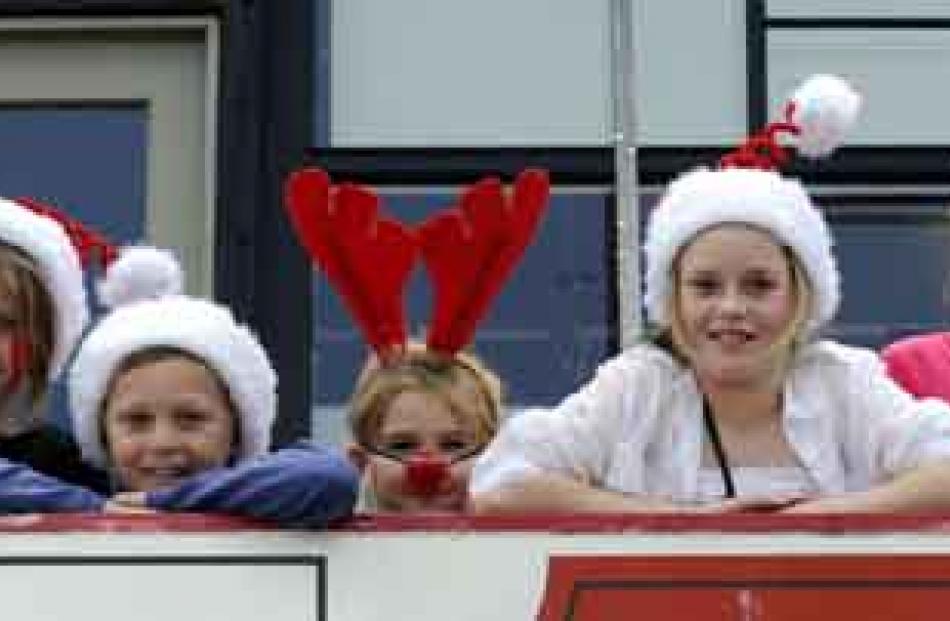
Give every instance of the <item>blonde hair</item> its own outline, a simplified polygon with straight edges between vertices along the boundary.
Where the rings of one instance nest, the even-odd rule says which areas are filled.
[[[497,433],[503,410],[503,391],[500,379],[474,355],[460,352],[451,357],[433,352],[418,344],[411,344],[405,353],[393,362],[381,364],[375,356],[370,358],[360,375],[348,406],[348,422],[352,439],[361,444],[370,446],[384,422],[384,416],[393,400],[405,391],[418,390],[443,398],[454,414],[460,418],[471,417],[476,424],[476,441],[485,444]],[[478,395],[476,403],[462,402],[452,394],[452,390],[462,385],[467,379],[474,383]]]
[[[51,295],[43,284],[35,262],[22,252],[14,247],[0,243],[0,290],[13,301],[12,308],[14,315],[15,329],[27,337],[27,347],[29,366],[25,371],[30,381],[32,400],[37,403],[48,390],[48,378],[55,338],[55,309]]]
[[[773,344],[769,353],[778,357],[780,371],[787,368],[796,352],[805,340],[805,327],[811,313],[814,294],[812,285],[800,260],[792,248],[777,241],[774,241],[780,249],[787,265],[795,299],[795,309],[785,328]],[[671,289],[670,322],[668,338],[673,353],[682,363],[690,359],[691,349],[686,341],[681,308],[680,289],[680,259],[691,242],[686,242],[678,252],[671,265],[673,284]],[[738,226],[749,226],[757,230],[769,231],[737,222]]]

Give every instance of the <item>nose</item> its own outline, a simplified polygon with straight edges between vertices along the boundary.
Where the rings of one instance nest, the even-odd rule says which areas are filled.
[[[155,424],[150,433],[148,439],[150,448],[155,451],[173,451],[179,448],[182,443],[180,431],[174,424],[168,421],[159,420]]]
[[[740,290],[734,287],[730,287],[725,289],[720,300],[720,311],[723,315],[731,317],[738,316],[744,316],[747,310],[747,300]]]
[[[421,450],[412,455],[405,464],[405,481],[409,489],[418,496],[427,497],[436,495],[442,486],[442,482],[448,477],[450,465],[448,460],[443,455],[425,450]]]

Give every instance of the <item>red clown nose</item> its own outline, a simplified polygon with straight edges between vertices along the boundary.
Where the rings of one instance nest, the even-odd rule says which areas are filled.
[[[4,387],[4,393],[12,393],[19,385],[21,381],[25,376],[31,364],[31,344],[27,336],[17,333],[10,341],[8,356],[9,360],[8,378]]]
[[[429,497],[434,496],[438,493],[443,481],[448,477],[450,463],[442,456],[425,452],[412,455],[405,463],[405,472],[406,482],[410,490],[415,494],[422,497]]]

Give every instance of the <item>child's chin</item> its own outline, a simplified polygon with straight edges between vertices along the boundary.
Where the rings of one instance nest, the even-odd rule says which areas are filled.
[[[445,496],[438,496],[427,499],[415,499],[415,502],[407,503],[406,512],[432,513],[461,513],[464,509],[465,499],[455,495],[447,495]]]

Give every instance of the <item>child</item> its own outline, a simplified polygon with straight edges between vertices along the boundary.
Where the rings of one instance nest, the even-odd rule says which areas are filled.
[[[830,76],[818,76],[804,84],[786,110],[786,122],[775,124],[723,159],[721,170],[693,170],[672,183],[650,217],[646,241],[645,305],[651,319],[658,324],[660,337],[629,349],[601,367],[593,381],[552,410],[532,410],[508,421],[477,462],[472,475],[473,505],[478,511],[718,511],[767,508],[796,512],[910,511],[950,509],[950,408],[938,402],[916,402],[889,379],[875,353],[813,338],[832,317],[839,301],[839,279],[826,223],[799,183],[768,169],[783,153],[774,138],[778,130],[795,133],[802,153],[815,156],[829,151],[857,110],[858,98],[845,83]]]
[[[220,512],[273,520],[287,526],[319,527],[350,512],[356,497],[357,473],[339,452],[301,446],[268,453],[269,438],[276,411],[276,375],[262,347],[247,328],[235,322],[230,312],[220,305],[180,295],[181,275],[177,263],[166,253],[147,248],[128,249],[108,271],[99,295],[113,310],[88,335],[79,348],[68,380],[74,428],[84,459],[109,473],[118,505],[141,506],[156,510]]]
[[[890,344],[882,350],[881,356],[891,377],[908,392],[918,398],[935,397],[950,403],[950,334],[944,331],[907,337]]]
[[[29,475],[29,469],[95,490],[104,491],[106,482],[99,473],[81,461],[78,451],[69,436],[43,420],[49,385],[59,377],[88,320],[88,311],[83,276],[83,262],[92,259],[101,241],[95,234],[46,205],[24,199],[15,201],[0,199],[0,465],[11,467],[8,474]],[[0,511],[22,509],[19,501],[10,506],[0,501]],[[17,492],[15,486],[4,491]]]
[[[352,441],[348,447],[349,456],[363,474],[360,509],[366,511],[404,512],[408,511],[459,512],[467,507],[469,475],[474,458],[496,433],[503,405],[499,379],[472,355],[462,352],[450,357],[441,356],[420,345],[412,345],[398,361],[383,366],[371,363],[358,382],[350,403],[349,424]]]
[[[498,179],[485,179],[464,192],[457,207],[441,212],[414,229],[379,215],[379,198],[373,191],[350,184],[331,186],[328,176],[318,169],[295,172],[287,184],[286,204],[299,238],[339,293],[375,353],[360,378],[350,402],[349,420],[352,438],[348,453],[363,473],[361,508],[373,510],[446,512],[463,511],[467,505],[467,486],[472,460],[495,433],[502,411],[499,379],[472,356],[462,352],[489,305],[533,236],[548,201],[547,173],[529,170],[519,175],[510,194],[505,193]],[[408,343],[402,307],[402,295],[419,253],[432,279],[435,306],[425,345]]]

